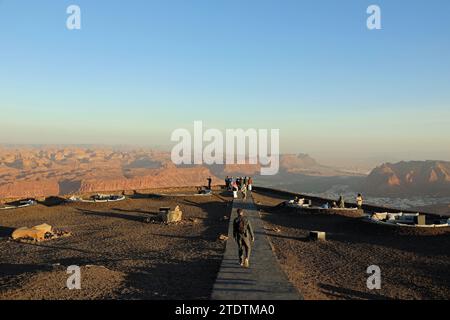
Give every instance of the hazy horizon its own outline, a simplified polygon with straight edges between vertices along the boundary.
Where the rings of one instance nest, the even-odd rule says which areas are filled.
[[[66,30],[66,9],[73,1],[45,1],[2,0],[0,4],[0,40],[5,50],[0,50],[0,112],[0,141],[13,144],[94,144],[171,146],[170,135],[177,128],[191,129],[195,120],[202,120],[208,128],[257,128],[280,129],[280,152],[285,153],[306,153],[324,164],[343,166],[367,166],[387,161],[436,159],[450,161],[450,39],[448,35],[450,2],[442,0],[423,2],[377,0],[382,12],[382,30],[368,30],[366,25],[368,1],[347,1],[343,3],[327,0],[303,2],[295,1],[197,1],[193,3],[182,1],[130,1],[125,4],[119,2],[78,0],[74,3],[81,7],[82,30]]]
[[[379,154],[366,155],[361,157],[355,156],[349,157],[323,154],[319,153],[311,153],[304,150],[299,150],[296,152],[281,152],[281,154],[307,154],[317,161],[319,164],[333,167],[337,167],[350,169],[369,170],[384,163],[394,163],[402,161],[450,161],[450,156],[442,158],[437,157],[437,155],[427,155],[425,154],[421,157],[413,157],[407,153]],[[65,147],[69,148],[73,147],[88,148],[111,148],[125,151],[128,150],[145,149],[158,150],[164,152],[171,152],[171,145],[166,146],[147,144],[148,145],[128,144],[115,145],[113,144],[30,144],[13,144],[0,142],[0,148],[48,148]]]

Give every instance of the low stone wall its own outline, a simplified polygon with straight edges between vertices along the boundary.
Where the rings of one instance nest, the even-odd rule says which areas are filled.
[[[363,217],[365,211],[361,210],[357,210],[347,209],[349,210],[343,209],[337,209],[329,208],[331,209],[313,208],[301,208],[299,210],[305,213],[312,214],[324,214],[339,215],[343,216],[356,218]]]
[[[303,198],[307,200],[311,200],[314,205],[321,205],[327,203],[331,204],[333,201],[337,201],[337,199],[329,199],[325,198],[306,195],[299,193],[292,192],[284,190],[276,189],[265,187],[254,186],[253,189],[255,191],[264,194],[277,196],[284,197],[288,197],[293,200],[296,197]],[[370,205],[364,204],[362,208],[366,213],[383,212],[400,213],[398,212],[411,213],[417,213],[417,211],[403,210],[389,207]],[[438,218],[443,216],[432,213],[424,212],[420,212],[431,217]],[[356,203],[346,202],[346,205],[353,207],[357,207]]]
[[[114,191],[90,192],[86,192],[73,194],[65,196],[31,197],[30,198],[36,200],[38,203],[46,205],[58,205],[64,203],[64,199],[65,200],[69,198],[73,195],[85,198],[98,194],[110,194],[130,196],[139,195],[146,197],[156,193],[184,193],[182,192],[190,193],[190,192],[194,193],[201,189],[201,186],[183,186],[181,187],[153,188],[147,189],[130,190]],[[0,200],[0,204],[4,204],[9,203],[16,201],[28,199],[28,198],[7,198]],[[211,187],[213,191],[221,191],[224,189],[224,185],[215,185]]]

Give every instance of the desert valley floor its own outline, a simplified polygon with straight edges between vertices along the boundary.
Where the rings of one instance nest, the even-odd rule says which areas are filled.
[[[0,299],[209,299],[221,263],[225,245],[218,237],[227,233],[232,200],[228,193],[218,193],[209,197],[181,197],[137,198],[115,203],[100,204],[76,203],[51,206],[40,205],[0,213]],[[274,206],[288,198],[255,192],[253,196],[260,212],[279,263],[291,282],[296,286],[305,299],[450,299],[450,232],[447,228],[440,230],[397,229],[366,223],[357,218],[335,215],[310,215],[274,210]],[[11,241],[8,237],[15,228],[35,225],[47,223],[57,228],[69,230],[73,235],[36,244]],[[143,219],[157,215],[159,207],[180,205],[183,212],[183,222],[175,224],[145,223]],[[380,266],[382,273],[382,290],[371,290],[366,288],[367,268],[370,264]],[[77,264],[82,269],[82,290],[68,290],[66,267]],[[307,240],[309,230],[327,231],[327,241],[317,242]]]

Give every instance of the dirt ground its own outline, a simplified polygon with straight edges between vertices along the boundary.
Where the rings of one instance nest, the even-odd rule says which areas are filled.
[[[52,206],[39,205],[21,209],[3,211],[0,215],[0,299],[197,299],[209,299],[214,282],[221,263],[225,244],[218,239],[220,234],[227,233],[228,221],[222,217],[231,215],[231,199],[221,196],[175,198],[175,197],[128,199],[122,202],[102,204],[77,203]],[[60,229],[65,229],[73,233],[71,237],[65,237],[35,244],[17,242],[7,240],[13,229],[25,226],[29,227],[44,223]],[[144,223],[144,218],[157,216],[159,207],[174,207],[180,205],[183,215],[183,223],[171,225]],[[81,267],[81,290],[68,290],[66,284],[68,277],[67,266],[76,265]]]
[[[253,196],[262,214],[262,218],[268,228],[280,228],[281,232],[269,232],[269,236],[281,265],[290,279],[306,299],[450,299],[450,228],[437,230],[388,227],[365,222],[360,219],[335,215],[310,215],[274,210],[272,207],[289,198],[270,196],[254,192]],[[369,276],[366,272],[370,265],[378,265],[381,269],[381,290],[368,290],[366,283]],[[322,242],[308,241],[309,230],[326,231],[327,241]]]

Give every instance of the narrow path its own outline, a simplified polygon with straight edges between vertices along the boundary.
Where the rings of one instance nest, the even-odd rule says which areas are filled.
[[[228,235],[228,239],[225,251],[224,256],[218,276],[213,288],[212,299],[215,300],[294,300],[303,299],[297,290],[289,281],[279,265],[265,232],[262,221],[251,198],[245,201],[235,199],[233,203],[233,208],[230,221]],[[252,224],[255,234],[255,243],[252,252],[250,262],[250,268],[246,269],[241,267],[238,262],[238,250],[237,245],[233,238],[233,220],[237,217],[237,208],[242,208]]]

